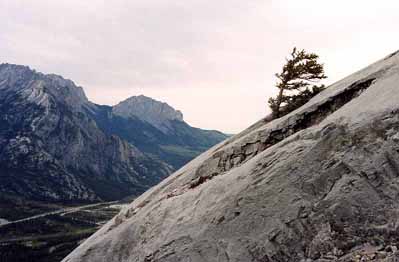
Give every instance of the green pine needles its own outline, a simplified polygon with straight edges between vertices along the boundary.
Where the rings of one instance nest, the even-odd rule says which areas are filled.
[[[314,53],[308,53],[303,49],[299,51],[295,47],[291,54],[290,58],[286,59],[286,63],[283,67],[282,73],[276,74],[278,81],[276,86],[279,90],[279,93],[276,98],[270,98],[268,102],[271,109],[274,119],[284,116],[308,102],[311,98],[325,89],[325,85],[316,85],[321,80],[327,78],[324,73],[324,65],[319,63],[318,60],[319,56]]]

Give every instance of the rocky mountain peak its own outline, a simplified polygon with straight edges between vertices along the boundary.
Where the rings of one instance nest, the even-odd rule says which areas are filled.
[[[28,79],[33,77],[34,71],[29,68],[28,66],[24,66],[5,63],[1,64],[0,65],[0,90],[8,87],[19,88],[24,79]]]
[[[0,68],[0,173],[4,182],[0,186],[0,195],[9,195],[37,201],[94,201],[112,199],[118,199],[141,192],[170,173],[172,168],[167,164],[142,152],[132,144],[112,133],[108,133],[97,125],[96,114],[100,114],[100,107],[88,101],[82,88],[74,84],[74,82],[57,75],[39,73],[25,66],[2,64]]]
[[[27,66],[26,66],[5,63],[0,65],[0,90],[6,91],[2,93],[4,94],[8,92],[16,93],[29,101],[44,107],[49,107],[52,101],[60,102],[69,106],[70,108],[78,111],[84,106],[89,107],[92,105],[88,100],[81,86],[78,86],[72,81],[55,74],[44,74],[31,69]]]
[[[167,132],[169,129],[169,121],[183,121],[183,115],[181,111],[175,109],[166,103],[158,101],[149,97],[142,95],[139,96],[133,96],[121,102],[113,107],[113,113],[126,118],[135,117],[147,122],[164,132]]]

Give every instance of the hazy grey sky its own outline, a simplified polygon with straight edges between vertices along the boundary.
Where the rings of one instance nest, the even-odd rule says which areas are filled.
[[[306,0],[154,0],[0,0],[0,62],[24,64],[42,72],[60,74],[83,86],[89,98],[96,103],[112,105],[130,96],[142,94],[167,102],[174,107],[183,111],[186,121],[196,127],[216,129],[232,133],[240,131],[267,114],[266,98],[276,94],[274,74],[280,70],[285,58],[294,45],[318,53],[325,64],[329,84],[399,49],[399,0],[336,0],[332,1]]]

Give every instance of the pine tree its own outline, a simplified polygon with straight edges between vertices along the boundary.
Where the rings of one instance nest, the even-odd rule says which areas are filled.
[[[286,59],[286,63],[283,67],[282,73],[276,74],[276,76],[279,80],[275,86],[279,89],[279,93],[276,98],[269,98],[269,105],[273,114],[273,118],[279,118],[298,108],[310,100],[314,96],[326,88],[324,85],[316,85],[319,81],[326,78],[324,71],[324,65],[317,61],[319,57],[317,54],[312,53],[308,53],[304,50],[299,51],[295,48],[294,48],[289,59]]]

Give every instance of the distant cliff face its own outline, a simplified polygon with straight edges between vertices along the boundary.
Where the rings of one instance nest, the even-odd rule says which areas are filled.
[[[76,86],[73,82],[56,75],[46,75],[32,70],[28,67],[8,64],[0,64],[0,196],[13,196],[42,201],[87,201],[120,199],[130,195],[138,195],[167,176],[174,170],[208,147],[225,138],[222,133],[214,140],[213,131],[198,131],[183,122],[181,114],[165,104],[146,98],[138,98],[141,102],[124,111],[127,115],[116,115],[111,107],[97,105],[88,101],[81,87]],[[175,121],[187,128],[188,136],[181,137],[175,133],[166,135],[157,125],[168,122],[172,131],[176,125]],[[203,144],[189,144],[187,137],[192,141],[197,136],[199,141],[206,140]],[[154,101],[148,104],[144,101]]]
[[[167,104],[162,102],[157,101],[151,98],[142,95],[140,96],[134,96],[126,100],[121,102],[113,107],[112,111],[115,115],[119,115],[125,118],[136,117],[140,119],[149,123],[163,132],[167,134],[170,129],[170,121],[183,121],[183,115],[180,111],[176,110]]]
[[[145,96],[132,97],[112,107],[103,106],[96,111],[95,117],[98,125],[109,134],[115,134],[134,145],[141,151],[159,158],[177,169],[184,165],[202,152],[214,145],[227,138],[228,136],[218,131],[206,130],[192,127],[183,121],[183,116],[181,112],[164,103]]]
[[[399,183],[399,51],[378,62],[332,85],[302,107],[281,118],[270,122],[262,120],[243,132],[214,147],[144,194],[85,242],[63,261],[70,262],[118,261],[161,262],[190,261],[194,262],[287,261],[319,262],[334,261],[398,261]]]
[[[54,75],[46,75],[33,71],[26,67],[4,64],[0,68],[0,166],[1,174],[0,193],[25,197],[29,199],[49,201],[85,201],[118,199],[128,195],[138,194],[158,182],[169,174],[172,169],[169,165],[145,155],[132,145],[116,136],[105,134],[87,112],[96,112],[97,106],[88,101],[81,88],[76,86],[73,82]]]

